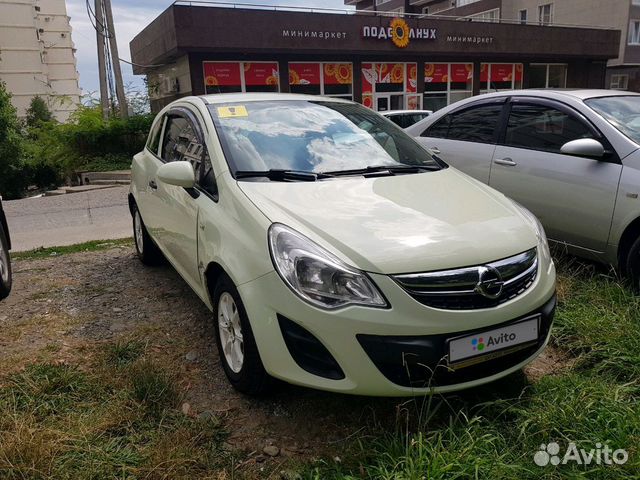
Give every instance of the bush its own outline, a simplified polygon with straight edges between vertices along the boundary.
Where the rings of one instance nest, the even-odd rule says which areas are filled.
[[[20,198],[27,186],[29,182],[27,177],[24,173],[23,154],[23,144],[20,126],[16,110],[11,103],[11,96],[7,91],[4,83],[0,81],[0,194],[8,199]]]

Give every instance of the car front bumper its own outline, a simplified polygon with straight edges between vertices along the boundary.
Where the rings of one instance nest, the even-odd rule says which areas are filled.
[[[275,271],[238,287],[250,321],[263,364],[270,375],[293,384],[342,393],[381,396],[409,396],[460,390],[490,382],[520,369],[539,355],[547,344],[555,309],[555,266],[550,263],[540,270],[534,284],[523,294],[494,308],[475,310],[442,310],[425,306],[413,299],[387,275],[369,274],[388,300],[392,308],[384,309],[351,306],[334,311],[321,310],[304,302],[285,285]],[[494,359],[453,371],[446,367],[447,341],[451,338],[488,330],[514,322],[532,315],[540,315],[538,340],[527,347]]]

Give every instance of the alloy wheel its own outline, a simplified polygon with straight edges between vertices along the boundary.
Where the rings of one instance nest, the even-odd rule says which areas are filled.
[[[136,209],[134,217],[134,228],[135,240],[138,250],[141,254],[144,253],[144,238],[143,231],[142,222],[139,211]]]
[[[231,294],[225,292],[219,297],[218,308],[218,327],[220,339],[226,363],[231,370],[237,374],[242,370],[244,359],[244,349],[243,336],[239,311],[235,302]]]
[[[8,283],[9,279],[9,262],[8,253],[0,240],[0,277],[3,283]]]

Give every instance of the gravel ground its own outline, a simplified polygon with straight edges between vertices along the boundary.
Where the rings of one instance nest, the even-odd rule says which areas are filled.
[[[14,290],[9,298],[0,305],[0,377],[37,361],[58,361],[81,365],[105,344],[135,338],[146,342],[148,355],[167,366],[178,376],[186,394],[184,409],[194,415],[211,412],[224,418],[230,432],[229,444],[246,453],[248,461],[263,461],[261,453],[266,446],[274,445],[282,449],[280,455],[311,457],[320,454],[337,455],[348,439],[366,426],[385,429],[394,427],[399,410],[418,410],[420,400],[363,398],[325,393],[284,385],[279,386],[273,394],[263,399],[253,399],[238,394],[227,383],[216,352],[211,313],[170,266],[148,268],[139,262],[130,246],[123,246],[102,251],[72,254],[38,260],[22,260],[14,263]],[[500,382],[503,393],[516,392],[529,382],[558,368],[558,360],[551,351],[533,364],[528,373],[530,380],[523,374],[515,374]],[[471,403],[486,401],[496,394],[496,387],[462,393]]]

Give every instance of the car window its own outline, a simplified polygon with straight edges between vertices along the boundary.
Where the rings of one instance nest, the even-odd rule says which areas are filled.
[[[162,153],[162,159],[166,162],[171,162],[180,160],[183,151],[186,149],[187,143],[186,137],[182,137],[182,133],[188,129],[189,123],[184,117],[176,116],[172,116],[168,118],[165,129]]]
[[[147,149],[157,156],[162,131],[162,127],[164,122],[164,117],[156,122],[153,127],[149,135],[147,143]]]
[[[461,111],[457,111],[447,115],[435,123],[421,134],[425,137],[442,138],[465,141],[484,143],[494,143],[496,139],[496,132],[503,105],[501,104],[492,104],[473,107]]]
[[[511,109],[505,137],[505,145],[554,152],[560,152],[561,147],[566,143],[573,140],[584,138],[595,138],[589,126],[579,119],[558,109],[544,105],[522,104],[514,104]]]
[[[387,115],[387,118],[393,122],[397,125],[404,128],[402,124],[403,122],[403,120],[402,115]]]
[[[446,138],[456,140],[483,143],[494,143],[499,119],[503,106],[501,103],[500,105],[484,105],[452,113],[451,115],[448,133]]]

